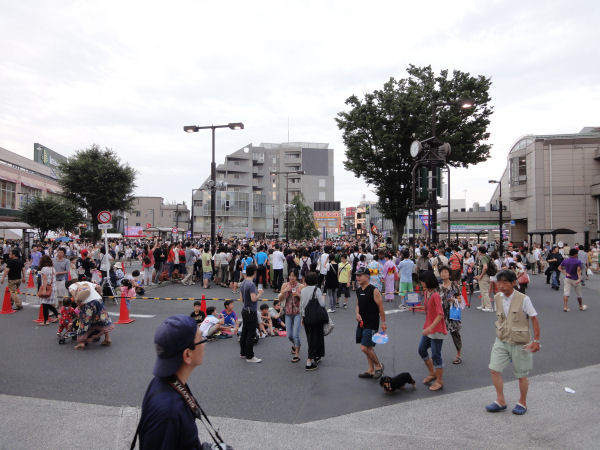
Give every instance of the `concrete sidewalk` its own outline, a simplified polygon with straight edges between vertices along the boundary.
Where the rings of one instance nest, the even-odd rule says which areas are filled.
[[[518,386],[516,380],[505,385],[505,395],[509,404],[508,410],[497,414],[485,413],[484,406],[495,399],[493,387],[489,387],[454,393],[435,398],[414,401],[296,425],[215,417],[211,419],[226,441],[236,449],[299,449],[303,448],[332,449],[392,448],[397,449],[482,449],[530,448],[535,449],[596,449],[600,440],[600,428],[597,424],[600,410],[600,364],[579,369],[536,376],[530,379],[529,410],[524,416],[515,416],[509,411],[518,399]],[[3,413],[0,422],[1,449],[128,449],[139,419],[139,409],[129,407],[117,407],[0,395],[0,409]],[[199,433],[203,441],[209,437],[200,423]],[[566,393],[564,387],[575,389],[575,394]],[[210,405],[203,405],[210,415]],[[416,389],[426,389],[422,384]],[[404,395],[401,391],[393,395]]]

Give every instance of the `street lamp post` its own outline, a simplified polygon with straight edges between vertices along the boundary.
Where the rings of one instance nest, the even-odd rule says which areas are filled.
[[[196,132],[203,129],[211,129],[212,137],[212,151],[210,188],[211,196],[211,247],[214,248],[215,244],[215,233],[216,211],[216,173],[215,150],[215,130],[218,128],[228,128],[232,130],[237,130],[244,129],[244,124],[240,122],[230,123],[226,125],[217,125],[203,126],[191,125],[183,127],[184,131],[189,133]]]
[[[304,175],[306,171],[302,170],[297,170],[295,171],[289,171],[285,172],[281,171],[272,171],[270,175],[285,175],[286,179],[286,193],[285,216],[285,222],[286,244],[289,240],[289,225],[288,227],[289,221],[288,219],[289,215],[289,175],[292,174]]]
[[[466,98],[462,98],[449,102],[437,102],[432,105],[431,123],[432,137],[435,141],[436,135],[436,116],[439,108],[447,106],[458,106],[462,109],[469,109],[473,107],[473,100]],[[437,221],[437,213],[438,205],[437,200],[436,187],[434,186],[432,195],[433,199],[431,203],[430,227],[431,238],[434,242],[438,242]],[[448,211],[448,241],[450,241],[450,197],[447,198],[448,203],[447,207]],[[449,177],[450,169],[448,165],[448,175]],[[435,181],[441,184],[441,179]]]
[[[499,254],[502,259],[503,251],[503,210],[502,193],[502,189],[501,180],[489,180],[488,182],[491,184],[498,184],[499,188],[499,198],[498,202],[499,206],[499,232],[500,236],[499,247]]]

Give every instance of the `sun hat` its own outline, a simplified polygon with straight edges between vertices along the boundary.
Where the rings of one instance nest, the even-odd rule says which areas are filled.
[[[182,363],[182,355],[185,349],[190,347],[194,342],[198,327],[196,322],[192,317],[181,314],[168,317],[162,323],[156,330],[154,339],[157,356],[153,372],[154,375],[160,378],[171,376],[175,373]]]

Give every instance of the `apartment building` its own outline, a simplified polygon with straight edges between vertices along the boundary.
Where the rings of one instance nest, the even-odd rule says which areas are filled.
[[[286,207],[298,193],[302,193],[306,204],[313,208],[316,201],[334,201],[333,150],[325,143],[292,142],[294,143],[262,143],[257,146],[250,144],[225,156],[224,162],[216,166],[216,180],[219,185],[226,184],[226,188],[219,188],[216,193],[216,231],[226,236],[239,236],[250,235],[259,237],[283,234],[285,229],[284,222]],[[194,191],[192,209],[194,236],[210,234],[210,190],[208,186],[210,175],[198,190]]]

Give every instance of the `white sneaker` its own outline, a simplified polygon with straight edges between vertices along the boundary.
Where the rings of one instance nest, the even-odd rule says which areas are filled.
[[[250,359],[246,359],[246,362],[249,363],[258,363],[262,362],[262,359],[255,357],[254,357]]]
[[[329,309],[326,311],[329,313],[335,313],[335,310]]]
[[[483,308],[482,311],[485,312],[493,312],[493,309],[489,308]]]
[[[483,310],[484,309],[483,306],[479,306],[475,308],[478,310]]]

